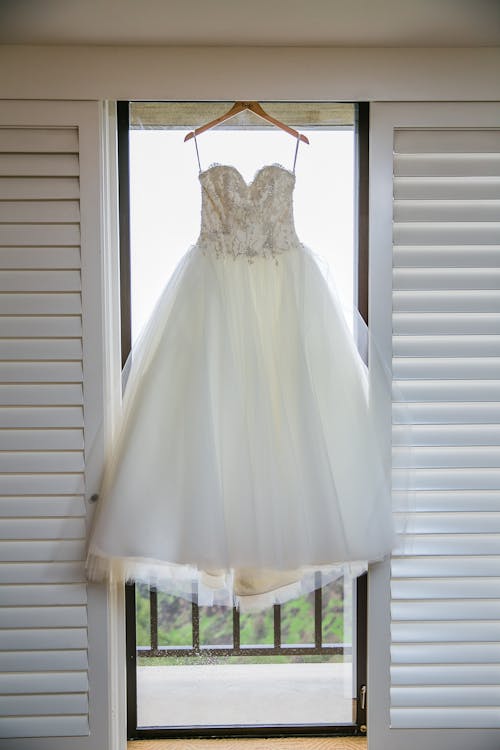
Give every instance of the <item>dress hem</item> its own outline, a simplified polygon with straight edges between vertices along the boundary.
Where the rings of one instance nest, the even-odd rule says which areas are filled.
[[[89,580],[114,584],[137,583],[196,602],[201,606],[225,606],[235,607],[243,612],[258,611],[302,596],[318,588],[318,583],[323,586],[342,577],[354,579],[366,571],[368,567],[368,561],[337,562],[325,565],[309,565],[289,570],[235,568],[229,569],[202,569],[194,565],[172,563],[144,558],[116,558],[92,551],[88,556],[86,564]]]

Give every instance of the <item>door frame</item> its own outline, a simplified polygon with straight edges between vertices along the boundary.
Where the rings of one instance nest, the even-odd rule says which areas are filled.
[[[135,604],[135,584],[126,584],[125,589],[126,658],[127,686],[127,739],[254,737],[365,736],[367,732],[367,623],[368,577],[366,573],[355,580],[353,596],[356,631],[353,653],[356,687],[355,722],[336,725],[325,724],[276,726],[164,727],[137,727],[137,666]],[[370,106],[368,102],[356,102],[355,107],[355,239],[354,288],[359,312],[368,324],[369,218],[369,134]],[[118,201],[119,207],[120,310],[121,314],[121,361],[124,366],[131,349],[131,276],[130,253],[130,162],[129,139],[130,122],[129,111],[130,101],[117,101]]]

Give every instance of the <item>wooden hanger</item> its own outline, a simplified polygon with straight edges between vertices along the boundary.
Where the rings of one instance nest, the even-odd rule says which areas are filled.
[[[184,139],[185,142],[191,139],[244,111],[248,110],[305,143],[309,144],[308,138],[294,129],[269,115],[258,102],[248,102],[238,101],[224,114],[213,120],[197,128],[186,135]]]

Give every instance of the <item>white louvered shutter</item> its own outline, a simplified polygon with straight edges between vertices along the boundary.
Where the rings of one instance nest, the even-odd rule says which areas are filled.
[[[392,560],[390,576],[390,724],[392,729],[475,730],[478,734],[461,736],[465,747],[497,748],[500,738],[487,734],[481,738],[477,731],[500,728],[500,125],[500,120],[490,116],[491,128],[474,127],[474,105],[469,105],[467,126],[460,127],[460,104],[444,110],[429,104],[392,110],[393,123],[392,278],[392,341],[394,390],[393,419],[393,474],[394,500],[404,534]],[[451,746],[447,732],[436,733],[433,748],[463,747],[458,740]],[[411,510],[403,513],[409,488]],[[408,735],[403,730],[398,736],[402,747]],[[406,407],[397,402],[402,398],[409,403]]]
[[[396,130],[394,142],[394,240],[393,374],[399,391],[411,404],[412,431],[397,426],[399,406],[395,406],[394,450],[395,486],[398,490],[400,442],[410,435],[414,510],[406,532],[412,535],[410,552],[392,560],[392,726],[397,727],[500,727],[500,209],[500,129],[484,132],[480,130]]]
[[[95,445],[97,416],[87,398],[84,410],[84,387],[95,395],[100,375],[91,370],[101,357],[91,321],[87,328],[95,347],[84,363],[82,288],[82,258],[86,249],[82,240],[82,208],[92,215],[91,204],[82,204],[82,192],[97,191],[98,184],[82,186],[80,139],[89,137],[80,121],[86,105],[78,105],[61,119],[62,105],[51,115],[50,104],[17,107],[13,102],[9,120],[9,108],[3,109],[0,130],[0,733],[5,747],[39,747],[14,738],[73,737],[89,735],[88,593],[85,579],[86,495],[85,452],[89,440]],[[87,105],[96,124],[96,105]],[[90,257],[98,258],[97,248],[87,248]],[[91,304],[99,306],[99,287]]]

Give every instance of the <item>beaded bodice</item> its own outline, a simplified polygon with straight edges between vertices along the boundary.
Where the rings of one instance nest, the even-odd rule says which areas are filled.
[[[214,165],[199,174],[202,188],[202,210],[200,235],[197,244],[204,253],[213,253],[218,257],[242,258],[251,261],[259,257],[275,258],[282,253],[300,245],[294,226],[293,213],[293,190],[295,182],[294,174],[280,165],[275,164],[261,167],[252,182],[247,184],[238,170],[231,165]]]

